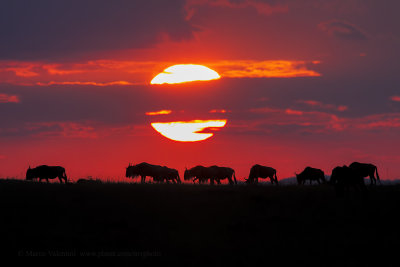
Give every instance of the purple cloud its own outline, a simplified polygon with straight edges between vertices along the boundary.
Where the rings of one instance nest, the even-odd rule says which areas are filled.
[[[323,22],[318,25],[319,29],[329,34],[330,35],[340,39],[349,40],[367,40],[368,36],[364,31],[360,29],[356,26],[350,23],[344,21],[336,20],[330,20],[332,21]]]
[[[183,40],[193,38],[192,32],[196,29],[185,19],[186,13],[184,8],[185,0],[157,1],[159,0],[134,1],[114,0],[116,1],[96,0],[79,1],[75,0],[60,0],[56,1],[50,0],[37,1],[17,0],[5,0],[0,3],[0,17],[4,23],[0,23],[0,33],[3,40],[0,44],[0,59],[50,59],[63,57],[80,56],[88,52],[95,53],[96,51],[107,50],[140,48],[152,46],[158,42],[164,34],[173,40]]]

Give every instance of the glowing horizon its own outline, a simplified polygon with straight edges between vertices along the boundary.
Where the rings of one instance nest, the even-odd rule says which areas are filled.
[[[150,84],[172,84],[189,82],[198,81],[207,81],[211,80],[220,79],[221,76],[215,71],[207,67],[202,65],[190,64],[177,64],[179,65],[174,65],[167,68],[157,75],[151,80]]]
[[[163,136],[167,138],[175,141],[184,142],[193,142],[206,140],[214,135],[213,133],[206,133],[200,132],[208,128],[221,128],[225,126],[228,120],[192,120],[190,121],[186,121],[164,122],[163,123],[159,122],[151,123],[151,126],[159,133]]]

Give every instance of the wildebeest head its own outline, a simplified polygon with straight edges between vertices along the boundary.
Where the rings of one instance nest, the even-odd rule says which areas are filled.
[[[29,165],[29,168],[27,169],[26,176],[26,180],[31,180],[35,178],[34,169],[31,169]]]
[[[340,168],[343,168],[339,166],[337,167],[335,167],[332,171],[329,182],[329,184],[334,185],[335,185],[338,179],[339,174],[340,170]]]
[[[126,169],[126,177],[132,177],[132,178],[138,175],[136,172],[136,168],[135,167],[137,166],[132,165],[129,163],[128,167]]]
[[[349,168],[345,165],[341,166],[343,167],[339,166],[335,167],[332,171],[330,179],[329,184],[334,185],[338,182],[338,180],[342,178],[343,174],[343,172],[347,170]]]
[[[126,177],[129,177],[131,164],[129,163],[128,167],[126,169]]]

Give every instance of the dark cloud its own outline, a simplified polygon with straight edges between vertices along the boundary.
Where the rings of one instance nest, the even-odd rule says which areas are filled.
[[[323,22],[318,25],[321,30],[333,36],[341,39],[350,40],[367,40],[368,38],[367,34],[356,26],[347,22],[336,20],[331,20],[333,21]]]
[[[276,13],[287,13],[288,9],[287,5],[281,4],[280,1],[250,0],[187,0],[187,4],[186,7],[188,11],[189,16],[187,17],[190,19],[194,12],[195,8],[200,6],[205,5],[212,7],[220,7],[237,9],[250,8],[256,10],[258,14],[266,15],[270,15]]]
[[[0,59],[44,59],[64,57],[102,50],[125,49],[147,47],[154,44],[162,35],[166,35],[173,40],[191,39],[194,28],[185,19],[184,0],[161,1],[157,0],[136,1],[118,0],[111,1],[103,0],[44,0],[40,1],[20,0],[3,0],[0,5],[0,35],[2,39],[0,46]]]

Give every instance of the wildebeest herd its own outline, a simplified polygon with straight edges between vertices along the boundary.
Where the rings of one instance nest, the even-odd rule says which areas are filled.
[[[375,185],[380,180],[376,165],[365,163],[354,162],[347,166],[338,166],[333,169],[328,183],[334,186],[337,192],[342,192],[347,189],[352,188],[356,190],[364,190],[366,187],[364,181],[364,177],[370,177],[371,185]],[[130,164],[126,169],[125,177],[130,178],[141,177],[141,183],[146,183],[146,177],[151,177],[154,182],[158,183],[162,182],[180,184],[181,182],[178,170],[164,166],[154,165],[145,162],[135,165]],[[236,177],[234,169],[228,167],[212,166],[206,167],[199,165],[184,171],[184,180],[201,184],[206,183],[215,184],[213,183],[221,184],[221,180],[227,180],[231,186],[237,183]],[[44,179],[48,182],[52,179],[58,178],[61,184],[64,179],[67,184],[67,178],[65,169],[60,166],[52,166],[42,165],[34,168],[29,167],[26,173],[26,180]],[[269,179],[271,183],[278,185],[277,171],[273,168],[257,164],[251,167],[249,175],[245,182],[247,184],[258,184],[258,179]],[[299,185],[304,185],[308,180],[310,184],[314,181],[318,183],[327,183],[324,172],[318,168],[307,167],[299,174],[296,173],[296,178]],[[78,183],[86,183],[81,178]]]

